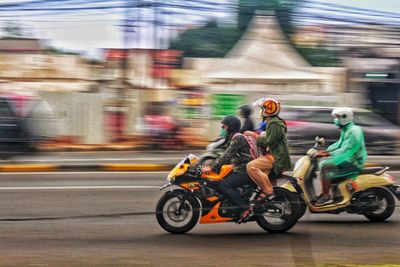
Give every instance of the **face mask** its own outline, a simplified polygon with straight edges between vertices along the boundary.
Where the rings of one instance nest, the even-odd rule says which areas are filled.
[[[334,118],[334,124],[339,127],[341,126],[339,118]]]
[[[221,136],[225,138],[226,138],[228,134],[226,129],[225,128],[221,128],[220,135]]]

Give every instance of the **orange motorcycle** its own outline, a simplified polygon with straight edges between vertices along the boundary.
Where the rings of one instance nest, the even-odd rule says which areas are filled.
[[[221,180],[234,170],[231,165],[224,165],[219,173],[202,174],[200,166],[195,166],[199,158],[191,154],[186,157],[173,168],[167,177],[168,183],[159,189],[161,190],[171,186],[179,187],[165,192],[156,205],[156,217],[158,222],[163,229],[171,233],[180,234],[190,231],[196,224],[232,222],[238,223],[242,209],[236,206],[232,203],[222,194],[218,192],[218,185]],[[254,214],[245,222],[256,221],[260,227],[269,232],[285,232],[292,228],[296,223],[298,219],[299,207],[296,196],[285,188],[275,187],[274,189],[275,197],[271,200],[267,200],[257,203],[254,209]],[[242,198],[252,201],[261,193],[255,184],[250,184],[239,188]],[[288,178],[292,183],[297,183],[297,180]]]

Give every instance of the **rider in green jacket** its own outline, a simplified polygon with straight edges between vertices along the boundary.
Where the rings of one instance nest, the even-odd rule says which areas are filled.
[[[330,156],[332,157],[320,163],[320,170],[322,182],[322,194],[316,202],[315,205],[325,205],[332,202],[329,192],[330,190],[331,180],[346,177],[355,177],[360,173],[367,158],[367,154],[365,144],[364,137],[362,129],[354,124],[353,119],[353,111],[349,108],[336,108],[332,111],[332,115],[334,118],[334,122],[341,130],[340,139],[335,143],[329,146],[327,150],[318,152],[316,156]]]

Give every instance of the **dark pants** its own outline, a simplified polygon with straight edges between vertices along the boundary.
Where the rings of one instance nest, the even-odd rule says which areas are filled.
[[[245,207],[249,204],[247,198],[246,200],[241,197],[240,192],[235,188],[248,184],[252,184],[254,183],[251,179],[247,173],[243,173],[235,171],[222,180],[222,181],[219,185],[219,191],[223,194],[234,204],[238,206]]]

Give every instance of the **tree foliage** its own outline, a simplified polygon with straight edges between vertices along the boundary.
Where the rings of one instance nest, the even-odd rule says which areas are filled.
[[[235,27],[219,27],[215,21],[211,21],[206,26],[196,29],[190,29],[181,34],[178,39],[172,42],[170,46],[172,49],[176,49],[184,51],[184,56],[189,57],[224,57],[226,54],[234,45],[241,36],[241,32]]]

